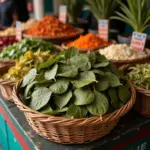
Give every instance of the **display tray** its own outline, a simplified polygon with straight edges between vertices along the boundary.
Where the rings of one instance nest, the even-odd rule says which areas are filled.
[[[90,51],[88,52],[92,51],[96,51],[100,49],[102,49],[113,44],[114,44],[118,43],[114,40],[112,40],[108,41],[112,43],[105,46],[101,46],[96,48],[88,49],[78,49],[79,51],[83,52],[87,52]],[[72,41],[68,41],[68,42],[63,43],[62,46],[63,49],[68,49],[70,47],[67,47],[67,45],[69,42],[73,42]]]
[[[143,150],[149,150],[150,148],[150,136],[149,138],[150,132],[150,118],[147,118],[143,117],[135,112],[131,112],[121,119],[117,127],[108,135],[101,139],[96,141],[89,144],[77,145],[64,145],[51,142],[37,135],[31,128],[28,124],[23,114],[13,103],[5,101],[0,95],[0,112],[3,116],[6,121],[6,122],[12,131],[15,136],[15,140],[19,142],[22,147],[22,149],[31,150],[51,150],[49,149],[56,150],[108,150],[129,150],[133,149],[134,150],[140,149],[143,147],[147,147]]]
[[[78,32],[76,34],[64,36],[34,36],[26,34],[24,30],[23,35],[23,37],[26,38],[35,38],[39,39],[48,40],[52,41],[52,42],[57,44],[60,43],[70,40],[74,39],[78,37],[85,32],[84,31],[84,30],[80,28],[74,28],[77,29]]]

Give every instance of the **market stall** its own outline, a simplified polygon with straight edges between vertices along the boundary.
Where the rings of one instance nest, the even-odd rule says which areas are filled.
[[[126,5],[122,2],[118,0],[88,0],[87,2],[91,11],[97,20],[98,24],[98,34],[88,33],[87,26],[87,21],[83,21],[80,15],[84,7],[84,3],[79,0],[70,3],[68,0],[62,0],[59,10],[58,17],[54,16],[44,16],[43,8],[41,14],[38,14],[38,7],[43,6],[43,1],[39,0],[42,5],[36,4],[36,10],[38,20],[31,19],[25,23],[16,22],[16,27],[6,29],[0,32],[1,45],[0,60],[0,142],[2,148],[7,150],[32,149],[30,150],[38,149],[43,150],[54,149],[77,149],[90,150],[94,149],[111,150],[149,150],[150,146],[149,141],[150,127],[149,129],[150,104],[149,100],[150,94],[150,50],[146,47],[147,37],[146,30],[150,23],[149,10],[150,6],[147,0],[137,0],[137,2],[128,0]],[[131,35],[131,40],[130,44],[126,43],[119,44],[115,40],[110,38],[110,19],[117,19],[123,21],[133,27],[134,31]],[[114,11],[119,7],[122,11],[122,13]]]

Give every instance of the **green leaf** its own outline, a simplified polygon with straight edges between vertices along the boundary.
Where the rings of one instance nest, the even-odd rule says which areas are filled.
[[[49,104],[47,105],[40,110],[39,111],[44,114],[48,114],[48,112],[52,112],[53,111],[50,105]]]
[[[44,75],[45,73],[46,72],[42,71],[38,74],[37,75],[35,79],[35,80],[39,82],[43,82],[45,79]]]
[[[28,85],[27,86],[25,89],[24,96],[27,100],[28,99],[31,97],[31,90],[37,82],[38,81],[35,81],[33,82]]]
[[[86,116],[88,112],[86,108],[87,107],[81,106],[77,106],[73,104],[71,105],[70,105],[67,112],[67,116],[70,116],[72,118],[82,118],[86,117]]]
[[[121,85],[119,78],[114,74],[110,72],[106,72],[103,80],[108,81],[109,81],[109,85],[112,87],[117,87],[117,86]]]
[[[87,55],[83,54],[80,54],[80,55],[72,57],[71,57],[70,61],[71,65],[75,66],[77,68],[81,71],[87,71],[91,69],[91,64],[89,59]]]
[[[58,69],[58,65],[56,63],[54,66],[45,72],[45,79],[48,80],[55,79],[56,74]]]
[[[79,78],[76,80],[72,80],[71,83],[77,88],[81,88],[85,86],[90,84],[91,83],[96,82],[96,78],[94,73],[91,71],[86,71],[88,72],[83,72],[79,74]]]
[[[52,93],[53,92],[48,89],[49,88],[42,87],[44,88],[40,88],[36,90],[32,93],[32,96],[31,101],[29,107],[35,110],[38,110],[42,108],[46,105],[47,105],[47,104],[50,100],[50,98]]]
[[[33,82],[36,77],[37,73],[37,70],[34,68],[31,70],[30,71],[23,79],[21,87],[24,87]]]
[[[110,88],[108,91],[109,96],[111,100],[111,106],[115,109],[119,109],[120,107],[120,103],[118,99],[117,92],[118,91],[114,88]]]
[[[74,77],[78,75],[78,70],[75,66],[67,65],[59,65],[59,74],[58,72],[57,76],[64,77],[70,77],[70,78]]]
[[[47,107],[43,108],[40,112],[44,114],[51,115],[56,115],[66,112],[68,109],[68,107],[65,107],[61,109],[52,110],[52,108],[48,105]]]
[[[68,104],[68,103],[72,97],[72,91],[70,90],[65,93],[61,95],[54,95],[53,98],[56,105],[59,109],[61,109]]]
[[[101,116],[107,113],[109,106],[108,100],[107,99],[104,95],[99,92],[95,91],[95,98],[94,102],[89,105],[86,106],[88,110],[92,115]]]
[[[94,68],[107,67],[109,64],[109,62],[103,62],[101,63],[96,64],[92,67]]]
[[[69,81],[64,79],[58,79],[55,83],[51,84],[49,88],[54,94],[62,94],[66,92],[69,86]]]
[[[92,53],[87,53],[87,57],[88,56],[92,66],[96,63],[96,53],[94,52],[90,52]]]
[[[43,63],[38,66],[38,70],[39,70],[51,67],[56,61],[57,60],[53,58],[49,58],[46,62]]]
[[[76,89],[74,93],[75,100],[74,101],[75,105],[86,105],[91,104],[94,100],[95,97],[94,94],[90,89],[91,88],[82,88],[80,89]]]
[[[103,71],[99,69],[94,69],[90,71],[92,71],[92,72],[101,76],[104,76],[105,75],[104,71]]]
[[[99,80],[95,87],[97,91],[101,92],[107,90],[109,87],[109,81],[105,80]]]
[[[70,47],[72,48],[68,48],[65,52],[65,59],[70,59],[70,58],[79,54],[78,50],[74,47]]]
[[[118,91],[119,99],[124,103],[125,103],[130,99],[131,95],[129,90],[127,86],[121,85],[123,86],[119,86]]]

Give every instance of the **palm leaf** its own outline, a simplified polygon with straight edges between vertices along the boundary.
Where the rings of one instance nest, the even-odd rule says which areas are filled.
[[[148,0],[127,0],[127,2],[128,6],[127,6],[120,1],[117,0],[118,2],[121,6],[122,14],[118,12],[115,14],[118,16],[114,16],[110,18],[120,20],[122,21],[129,24],[135,31],[139,32],[143,32],[149,27],[150,21],[150,3],[149,5]]]
[[[91,10],[93,14],[97,20],[102,19],[110,19],[110,18],[114,13],[114,11],[118,5],[118,4],[117,0],[112,0],[114,1],[110,0],[87,0],[88,4],[89,3]]]

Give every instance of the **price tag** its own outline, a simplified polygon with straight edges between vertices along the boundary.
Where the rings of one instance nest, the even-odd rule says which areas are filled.
[[[140,52],[142,52],[143,51],[145,47],[145,43],[147,38],[147,34],[135,32],[134,31],[132,35],[131,46],[132,48]]]
[[[99,35],[101,38],[107,42],[109,39],[109,20],[100,19],[98,22],[98,29]]]
[[[61,5],[59,8],[59,21],[63,22],[61,23],[66,23],[67,21],[67,6],[65,5]]]
[[[16,21],[16,38],[18,41],[22,40],[22,29],[21,26],[22,28],[22,23],[20,21]]]

